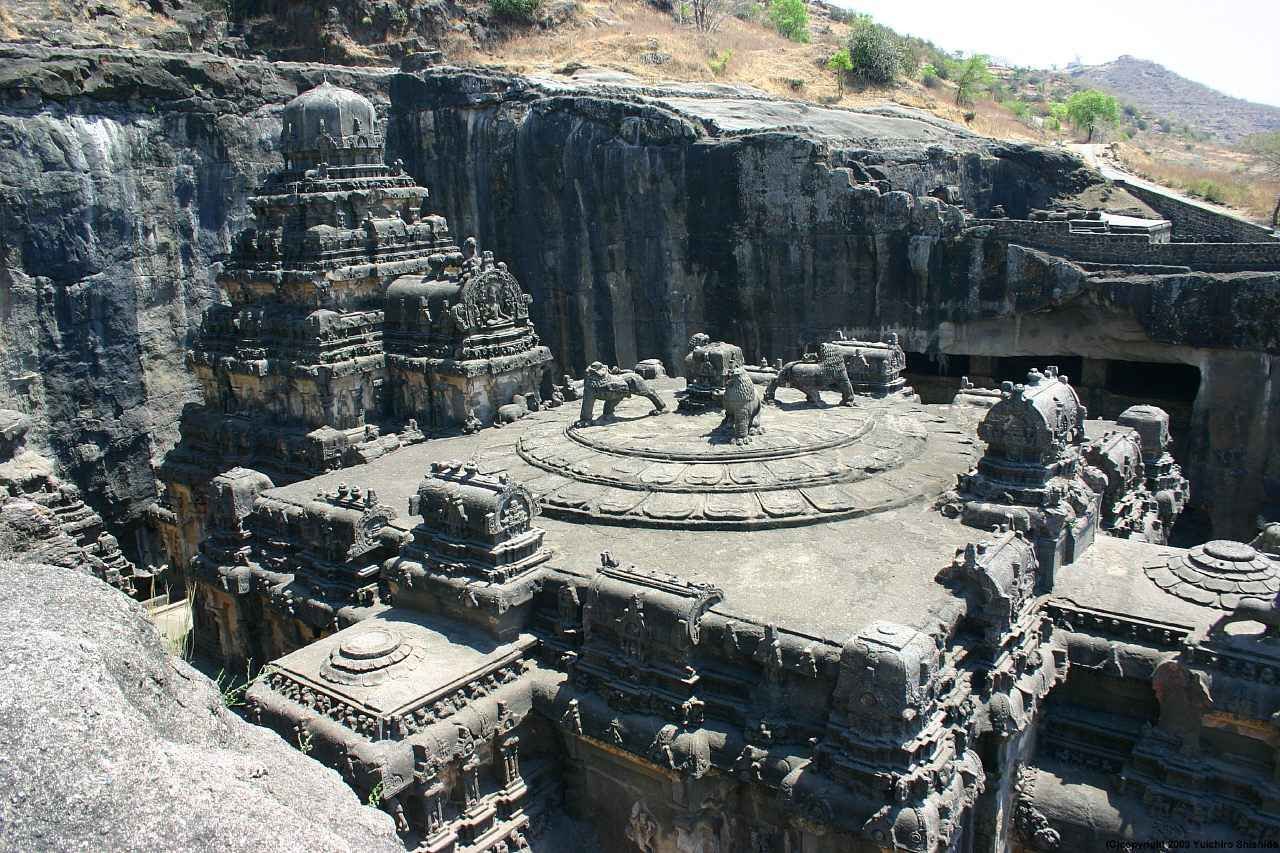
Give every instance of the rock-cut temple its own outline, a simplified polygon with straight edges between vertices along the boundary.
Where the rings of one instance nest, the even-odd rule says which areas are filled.
[[[683,364],[592,365],[581,381],[556,372],[530,321],[529,298],[503,262],[429,212],[427,191],[385,158],[378,114],[364,97],[326,83],[297,97],[283,112],[283,165],[252,200],[254,217],[220,279],[227,301],[209,310],[189,355],[204,401],[183,413],[181,442],[162,467],[166,499],[153,513],[175,565],[187,566],[197,645],[222,661],[267,663],[247,693],[248,714],[330,768],[395,819],[407,849],[443,853],[563,850],[831,853],[835,851],[1085,851],[1133,839],[1252,841],[1280,837],[1280,614],[1280,560],[1274,539],[1174,547],[1168,536],[1188,500],[1188,484],[1172,454],[1168,415],[1156,406],[1133,406],[1113,422],[1091,418],[1070,378],[1050,363],[996,389],[965,386],[950,405],[924,404],[904,381],[898,341],[825,340],[791,364],[748,364],[736,343],[695,334]],[[69,501],[33,475],[32,499],[56,512]],[[944,220],[963,214],[939,201],[916,212]],[[581,828],[580,847],[565,846],[565,821]]]

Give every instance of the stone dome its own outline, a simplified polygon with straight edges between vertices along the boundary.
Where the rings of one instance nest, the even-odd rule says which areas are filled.
[[[1145,571],[1149,578],[1165,591],[1196,604],[1233,611],[1244,597],[1270,599],[1280,592],[1280,562],[1244,543],[1226,540],[1215,540],[1170,557],[1166,564],[1147,567]]]
[[[356,92],[333,85],[326,81],[292,99],[284,108],[280,141],[282,151],[290,162],[299,161],[299,165],[312,165],[324,162],[332,165],[347,164],[354,152],[372,152],[375,162],[380,160],[382,139],[374,106],[368,99]]]
[[[395,666],[414,655],[415,649],[394,629],[382,626],[356,630],[329,653],[328,659],[321,668],[320,676],[331,683],[353,685],[374,686],[386,680]]]

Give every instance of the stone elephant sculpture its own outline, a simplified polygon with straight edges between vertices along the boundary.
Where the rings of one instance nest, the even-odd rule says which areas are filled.
[[[601,420],[611,417],[620,402],[634,395],[646,397],[653,405],[652,414],[666,411],[665,403],[643,378],[631,371],[611,370],[598,361],[587,367],[583,385],[581,410],[578,425],[588,425],[594,422],[594,408],[596,400],[602,400],[604,404]]]

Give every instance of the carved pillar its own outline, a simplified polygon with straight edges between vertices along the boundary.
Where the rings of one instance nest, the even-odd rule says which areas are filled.
[[[503,786],[507,787],[521,780],[519,766],[518,745],[520,740],[518,736],[511,734],[501,740],[499,749],[503,770]]]
[[[461,766],[465,809],[470,810],[477,805],[480,799],[479,770],[479,761],[474,753],[469,755]]]
[[[426,834],[429,839],[445,830],[445,822],[443,809],[445,792],[445,787],[442,781],[437,777],[428,782],[423,793],[423,797],[426,826]]]

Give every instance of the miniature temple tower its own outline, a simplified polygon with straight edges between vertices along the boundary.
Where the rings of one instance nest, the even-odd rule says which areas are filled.
[[[536,405],[551,356],[529,324],[529,301],[512,274],[470,238],[462,248],[453,243],[444,217],[423,213],[428,191],[405,174],[401,163],[385,165],[382,133],[374,106],[362,95],[325,82],[293,99],[283,110],[280,146],[284,164],[250,201],[255,223],[236,237],[228,265],[218,279],[227,300],[208,309],[188,360],[200,383],[203,403],[184,410],[179,444],[160,467],[166,496],[150,513],[173,563],[186,566],[203,534],[211,478],[238,465],[261,470],[279,485],[363,462],[423,438],[423,429],[477,428],[492,422],[498,408],[517,396]]]
[[[461,252],[429,255],[430,273],[399,277],[387,290],[385,335],[389,376],[395,389],[393,405],[399,416],[416,418],[425,425],[466,424],[470,429],[493,421],[497,408],[519,395],[539,394],[545,369],[551,362],[550,350],[541,344],[529,320],[529,298],[504,263],[495,262],[491,252],[481,253],[474,238],[468,238]]]

